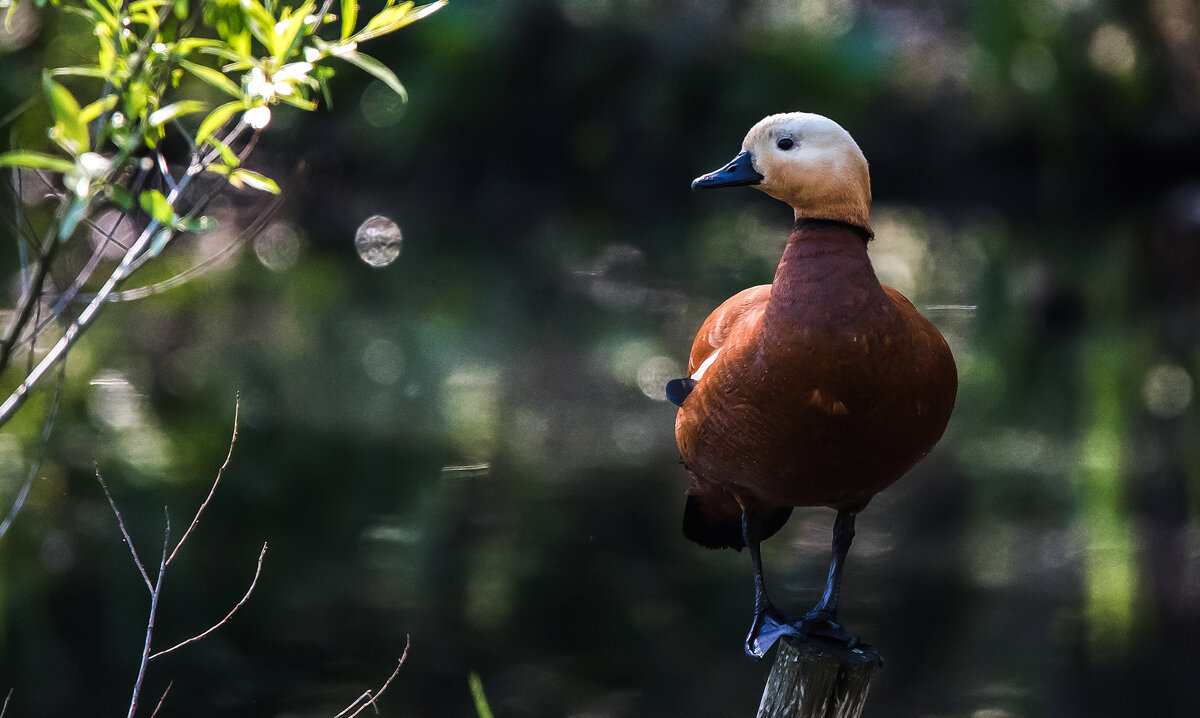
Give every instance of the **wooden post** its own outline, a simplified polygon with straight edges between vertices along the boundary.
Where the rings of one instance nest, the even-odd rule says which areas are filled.
[[[868,646],[850,647],[819,637],[812,637],[806,643],[791,637],[786,637],[777,643],[777,655],[765,687],[757,718],[860,718],[865,703],[870,681],[883,661],[876,650]]]

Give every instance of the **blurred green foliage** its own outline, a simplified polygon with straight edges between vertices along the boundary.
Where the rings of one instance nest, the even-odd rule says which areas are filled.
[[[1200,700],[1185,646],[1200,633],[1200,451],[1194,380],[1200,367],[1200,10],[1185,0],[931,3],[578,0],[457,3],[372,50],[381,63],[402,69],[412,101],[401,106],[380,80],[347,77],[331,113],[275,115],[250,167],[279,181],[288,202],[232,262],[169,293],[113,306],[72,355],[58,429],[26,510],[0,546],[0,677],[14,688],[13,716],[119,711],[134,676],[147,605],[90,469],[97,457],[138,542],[155,542],[164,502],[180,517],[204,495],[226,448],[235,390],[243,393],[242,431],[231,469],[182,563],[167,577],[159,631],[167,642],[208,626],[242,595],[260,542],[272,543],[255,596],[221,632],[151,668],[149,694],[175,680],[163,714],[213,709],[230,715],[332,714],[387,673],[411,633],[409,660],[382,703],[396,715],[473,714],[465,677],[478,670],[496,716],[749,714],[768,670],[740,653],[752,596],[746,556],[689,546],[678,533],[685,477],[672,441],[672,408],[661,400],[662,379],[682,370],[692,334],[709,310],[738,289],[769,280],[789,224],[786,208],[750,190],[693,197],[687,182],[729,159],[752,123],[772,112],[801,109],[829,115],[852,131],[872,164],[876,268],[941,326],[956,352],[963,386],[949,432],[932,456],[864,513],[845,580],[843,617],[887,656],[868,703],[868,715],[1111,716],[1141,713],[1184,716]],[[25,8],[1,39],[0,116],[40,91],[40,68],[70,63],[82,29]],[[784,608],[809,606],[822,584],[831,513],[804,510],[763,550]],[[374,213],[394,218],[406,237],[399,261],[376,270],[354,255],[354,228]],[[22,416],[0,435],[0,497],[13,496],[33,453],[39,424]],[[235,239],[218,231],[173,249],[180,268]],[[212,208],[222,227],[247,226],[262,208],[234,199]],[[16,257],[0,255],[5,277],[16,271]],[[16,122],[45,127],[35,111]]]

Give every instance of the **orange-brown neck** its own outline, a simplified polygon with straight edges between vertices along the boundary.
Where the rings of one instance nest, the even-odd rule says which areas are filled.
[[[874,314],[890,302],[876,276],[867,253],[863,229],[837,223],[807,222],[800,220],[791,234],[776,273],[767,310],[764,331],[768,336],[774,333],[853,330],[866,314]]]

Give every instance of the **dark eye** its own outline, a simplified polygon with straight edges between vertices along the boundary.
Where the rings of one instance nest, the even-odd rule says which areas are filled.
[[[791,149],[796,145],[792,138],[788,137],[782,137],[777,142],[777,147],[781,150],[787,151]]]

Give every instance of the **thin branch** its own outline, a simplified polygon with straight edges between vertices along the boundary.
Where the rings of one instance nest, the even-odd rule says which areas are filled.
[[[165,522],[164,536],[160,564],[154,587],[151,592],[151,602],[144,644],[137,678],[134,686],[127,718],[133,718],[136,711],[149,659],[153,632],[162,584],[166,568],[167,552],[169,547],[170,527],[169,515],[164,506]]]
[[[0,524],[0,538],[5,535],[24,505],[44,458],[60,404],[65,377],[65,361],[60,367],[58,381],[53,399],[44,422],[39,452],[36,459],[29,469],[26,481],[22,487],[8,514]]]
[[[197,510],[190,524],[170,554],[167,560],[168,564],[172,561],[177,553],[198,523],[203,513],[213,497],[225,470],[229,466],[237,439],[238,431],[238,423],[240,411],[240,391],[235,396],[235,415],[233,421],[233,430],[226,458],[219,468],[209,493]]]
[[[368,707],[374,707],[378,713],[375,702],[388,688],[398,675],[407,658],[411,642],[411,637],[409,634],[406,638],[406,646],[393,673],[373,694],[370,690],[365,692],[333,718],[355,718]]]
[[[167,161],[161,150],[156,150],[156,159],[160,174],[166,182],[167,186],[170,190],[175,190],[177,185],[171,174]]]
[[[231,609],[225,617],[213,624],[203,633],[198,633],[185,641],[181,641],[164,651],[159,651],[150,656],[150,660],[163,656],[175,650],[202,639],[224,625],[250,598],[250,594],[254,592],[254,586],[258,586],[258,576],[263,573],[263,558],[266,554],[266,544],[263,544],[263,550],[258,552],[258,565],[254,570],[254,577],[250,582],[250,588],[246,588],[246,596],[242,596],[238,603]]]
[[[231,619],[234,614],[245,604],[253,593],[260,575],[267,546],[265,542],[259,554],[255,574],[245,594],[229,612],[226,616],[206,630],[169,648],[150,655],[148,659],[153,660],[172,652],[186,645],[199,641],[218,629]]]
[[[14,691],[11,687],[5,698],[2,706],[0,706],[0,718],[4,716]]]
[[[152,713],[151,712],[150,718],[155,718],[162,706],[168,693],[173,686],[173,680],[168,683],[167,689],[165,689]]]
[[[102,488],[117,519],[119,527],[136,565],[152,595],[153,600],[156,600],[155,589],[138,554],[124,523],[119,510],[101,474],[98,462],[93,460],[96,477]]]

